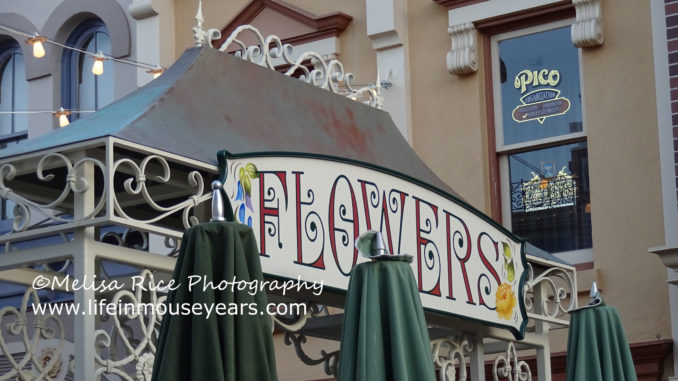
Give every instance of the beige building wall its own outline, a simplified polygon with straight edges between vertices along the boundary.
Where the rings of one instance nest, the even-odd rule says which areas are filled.
[[[580,291],[586,292],[592,280],[597,281],[607,303],[619,309],[630,343],[638,343],[671,337],[666,269],[655,255],[648,254],[648,248],[664,242],[656,111],[649,3],[627,0],[602,1],[605,43],[600,47],[581,50],[581,74],[583,78],[584,116],[588,144],[592,207],[593,269],[579,271]],[[412,120],[412,145],[425,162],[469,203],[490,215],[490,191],[488,137],[486,114],[484,61],[481,35],[478,40],[478,71],[471,74],[454,76],[446,71],[445,57],[450,48],[448,10],[432,1],[407,1],[407,32]],[[376,77],[376,54],[366,33],[365,1],[323,2],[308,0],[293,0],[288,3],[318,15],[339,11],[352,15],[353,21],[340,38],[340,58],[347,71],[356,73],[357,83],[373,82]],[[196,3],[175,1],[175,49],[177,56],[194,43],[190,29],[195,23]],[[223,28],[248,2],[244,0],[228,1],[204,1],[205,28]],[[567,330],[562,330],[552,336],[552,352],[565,351]],[[320,370],[314,377],[322,378],[324,373]]]
[[[671,337],[666,270],[657,256],[649,254],[647,249],[664,242],[664,237],[654,81],[649,3],[624,0],[604,5],[605,43],[601,48],[582,51],[586,124],[589,146],[589,164],[591,188],[594,264],[606,300],[619,308],[630,342],[649,341]]]

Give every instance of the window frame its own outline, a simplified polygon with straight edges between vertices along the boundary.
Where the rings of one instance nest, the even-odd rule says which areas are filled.
[[[20,44],[11,38],[10,40],[0,42],[0,70],[0,76],[4,75],[4,65],[6,65],[5,60],[14,59],[12,66],[12,85],[11,94],[12,98],[11,111],[16,111],[16,58],[9,56],[21,55],[23,58],[23,53]],[[13,141],[19,141],[27,137],[28,129],[17,131],[15,124],[15,114],[11,114],[11,133],[0,135],[0,145]],[[28,89],[28,84],[26,81],[26,93]],[[25,59],[24,61],[24,70],[25,68]]]
[[[501,92],[500,75],[499,52],[499,42],[504,40],[547,31],[572,25],[574,18],[568,18],[494,34],[489,37],[491,80],[490,84],[493,112],[493,128],[494,154],[497,159],[499,191],[498,199],[500,206],[502,225],[512,230],[512,206],[510,198],[511,190],[509,167],[509,157],[513,154],[560,146],[580,142],[588,143],[587,132],[585,99],[584,76],[581,70],[582,66],[582,48],[577,48],[578,57],[580,94],[581,94],[582,131],[506,145],[504,143]],[[552,253],[554,255],[573,264],[593,263],[593,247],[589,248]]]
[[[4,75],[4,71],[9,63],[5,61],[13,59],[11,68],[12,72],[11,97],[11,106],[9,111],[16,111],[16,93],[17,79],[24,80],[26,88],[26,94],[28,94],[28,84],[25,78],[16,78],[16,55],[21,55],[23,58],[23,52],[19,43],[13,39],[9,39],[4,41],[0,42],[0,78]],[[15,143],[28,138],[28,129],[16,131],[16,127],[15,114],[10,114],[11,126],[11,133],[0,135],[0,147],[10,143]],[[9,215],[8,207],[9,201],[5,199],[0,199],[0,230],[5,230],[5,226],[9,225],[14,217]],[[25,60],[23,60],[24,64],[25,71]]]
[[[68,49],[64,49],[61,58],[61,107],[70,110],[80,111],[80,101],[79,80],[80,61],[83,53],[79,51]],[[86,43],[92,38],[96,38],[96,33],[104,33],[110,39],[110,34],[106,25],[101,19],[93,18],[80,23],[70,34],[66,41],[66,45],[79,49],[84,50]],[[99,109],[99,96],[98,92],[99,80],[98,76],[94,76],[95,83],[94,97],[95,111]],[[71,121],[79,119],[81,115],[77,112],[73,112],[71,116]],[[111,52],[103,52],[107,55]],[[107,73],[107,75],[113,75],[113,73]]]

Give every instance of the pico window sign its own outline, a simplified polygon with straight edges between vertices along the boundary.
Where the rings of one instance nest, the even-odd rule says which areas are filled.
[[[272,276],[310,281],[323,280],[325,287],[346,291],[352,268],[359,262],[366,261],[355,248],[355,240],[367,230],[381,230],[388,253],[413,255],[414,260],[411,264],[424,308],[430,311],[461,317],[508,329],[519,339],[523,337],[527,319],[523,296],[527,268],[523,242],[508,231],[468,205],[443,191],[400,174],[364,163],[323,156],[304,154],[264,154],[232,156],[223,150],[220,154],[220,173],[225,173],[224,189],[232,205],[236,220],[252,227],[258,240],[263,272]]]
[[[553,88],[560,83],[561,77],[559,70],[542,69],[533,71],[529,70],[524,70],[517,74],[514,81],[514,87],[519,90],[521,94],[525,94],[520,99],[522,104],[518,106],[513,110],[512,115],[513,120],[519,123],[536,120],[542,125],[546,118],[565,114],[570,108],[570,101],[564,97],[560,97],[560,90]],[[531,89],[535,90],[527,92]]]

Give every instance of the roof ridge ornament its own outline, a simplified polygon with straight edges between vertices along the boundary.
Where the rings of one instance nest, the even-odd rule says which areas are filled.
[[[333,57],[324,57],[320,54],[312,51],[302,53],[298,58],[294,59],[294,47],[290,44],[283,44],[280,38],[276,35],[270,35],[265,38],[257,28],[247,24],[237,27],[218,49],[223,52],[230,50],[236,56],[248,61],[275,71],[277,66],[284,65],[291,66],[283,74],[289,76],[302,72],[300,79],[308,83],[379,109],[383,108],[382,88],[379,80],[357,89],[353,87],[354,74],[345,71],[341,62]],[[202,1],[200,0],[196,17],[197,24],[193,28],[196,46],[211,45],[211,41],[221,39],[221,32],[217,29],[210,29],[206,31],[203,28],[204,19],[202,11]],[[250,33],[256,40],[256,45],[247,46],[243,41],[241,34]]]
[[[192,29],[194,36],[195,47],[199,47],[206,43],[206,42],[211,43],[212,40],[220,38],[221,35],[218,29],[210,29],[206,31],[203,28],[204,18],[202,8],[202,0],[198,0],[198,9],[195,16],[196,24]]]

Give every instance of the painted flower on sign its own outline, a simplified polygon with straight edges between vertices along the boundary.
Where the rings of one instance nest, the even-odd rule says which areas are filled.
[[[252,226],[252,217],[247,215],[246,207],[252,212],[254,211],[251,200],[251,181],[258,178],[258,171],[255,165],[251,163],[247,163],[244,167],[240,167],[238,175],[237,190],[235,201],[243,201],[236,209],[236,216],[239,222]]]
[[[510,284],[506,283],[500,284],[496,293],[496,311],[499,318],[507,320],[511,319],[513,315],[513,311],[517,303],[517,299],[514,293]]]

